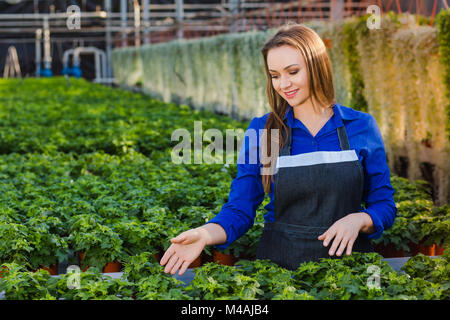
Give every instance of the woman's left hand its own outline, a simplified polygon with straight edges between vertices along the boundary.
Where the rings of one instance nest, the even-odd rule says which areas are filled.
[[[329,251],[329,255],[332,256],[336,253],[337,256],[341,256],[346,247],[346,254],[351,255],[353,245],[358,236],[360,231],[367,232],[373,231],[373,225],[372,220],[368,214],[363,212],[359,212],[357,213],[351,213],[335,222],[327,231],[318,237],[318,240],[323,241],[323,244],[326,248],[333,239],[331,247]]]

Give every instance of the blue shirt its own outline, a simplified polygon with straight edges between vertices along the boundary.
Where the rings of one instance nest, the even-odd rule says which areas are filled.
[[[320,151],[341,151],[337,130],[344,122],[349,142],[350,148],[355,150],[364,171],[364,187],[363,200],[365,205],[361,207],[361,212],[366,212],[372,219],[375,231],[371,234],[363,234],[368,238],[379,238],[385,229],[392,227],[397,211],[393,197],[395,192],[390,182],[390,172],[387,162],[383,140],[378,126],[373,116],[367,113],[355,110],[338,104],[333,105],[334,114],[313,138],[311,134],[302,122],[294,117],[292,106],[289,106],[285,116],[286,124],[292,128],[292,138],[291,155]],[[220,249],[224,249],[248,231],[253,225],[257,209],[264,199],[264,192],[260,172],[262,166],[259,161],[250,160],[255,151],[259,156],[259,130],[264,128],[269,112],[263,116],[254,118],[247,129],[246,136],[251,128],[258,133],[258,139],[248,139],[242,143],[240,154],[240,158],[245,156],[248,161],[238,161],[236,178],[232,181],[228,202],[224,204],[220,212],[207,223],[215,223],[221,225],[227,234],[227,240],[225,244],[215,246]],[[274,221],[274,185],[272,182],[270,195],[271,202],[264,207],[268,211],[264,216],[265,221]]]

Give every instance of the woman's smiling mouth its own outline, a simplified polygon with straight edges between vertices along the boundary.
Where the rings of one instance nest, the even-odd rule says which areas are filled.
[[[285,95],[289,98],[291,98],[300,90],[298,89],[295,90],[287,92],[285,92]]]

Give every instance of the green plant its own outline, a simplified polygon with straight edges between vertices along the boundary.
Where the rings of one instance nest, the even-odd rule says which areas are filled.
[[[22,265],[29,265],[29,254],[34,250],[33,245],[30,241],[29,236],[29,230],[26,226],[12,222],[0,221],[0,260],[2,263],[7,262],[14,262],[18,263]]]
[[[188,295],[184,293],[183,282],[172,277],[166,274],[161,271],[161,273],[153,275],[147,278],[143,278],[136,282],[136,299],[143,300],[190,300],[193,298]]]
[[[142,279],[155,275],[160,274],[163,269],[161,265],[157,262],[154,256],[156,252],[152,253],[148,252],[142,252],[142,253],[132,256],[127,257],[126,261],[124,261],[124,275],[128,280],[133,282],[137,282]]]
[[[50,276],[47,270],[39,270],[36,272],[27,271],[25,267],[14,262],[12,263],[6,263],[0,266],[3,269],[2,273],[2,277],[0,280],[0,292],[3,291],[7,300],[57,300],[57,293],[52,284],[58,280]]]
[[[215,264],[216,263],[207,263],[200,268],[194,269],[195,277],[186,289],[187,294],[193,296],[197,296],[204,300],[211,300],[215,299],[226,300],[232,300],[238,299],[253,300],[264,295],[257,280],[251,277],[235,271],[233,267]]]
[[[48,267],[64,260],[67,256],[69,252],[68,244],[65,238],[60,236],[64,227],[62,221],[56,217],[50,217],[46,215],[38,215],[40,216],[35,216],[29,219],[26,223],[30,231],[29,240],[33,247],[33,251],[29,255],[29,260],[31,267],[35,269],[40,266],[44,266]]]
[[[436,20],[436,26],[438,31],[439,49],[439,55],[441,63],[444,69],[443,73],[445,88],[445,92],[447,100],[446,109],[447,120],[446,121],[446,127],[447,139],[450,140],[450,10],[441,10],[441,12],[437,15]]]
[[[430,187],[428,182],[421,180],[417,180],[412,182],[405,178],[395,176],[391,176],[392,184],[396,192],[393,197],[397,207],[397,216],[392,227],[384,231],[380,238],[371,240],[375,244],[381,244],[386,245],[393,244],[396,249],[410,251],[410,243],[432,245],[433,243],[442,244],[449,242],[449,238],[448,233],[450,221],[449,216],[449,206],[435,207],[432,201]]]
[[[135,295],[137,299],[148,300],[170,300],[191,299],[191,297],[185,294],[183,289],[182,282],[163,272],[164,268],[155,261],[154,254],[147,252],[143,252],[134,256],[130,256],[125,263],[124,268],[124,276],[128,281],[132,281],[135,286]]]
[[[450,293],[450,284],[448,279],[450,279],[450,268],[449,261],[448,257],[441,257],[431,258],[422,254],[419,254],[413,257],[412,257],[400,268],[413,278],[421,278],[430,282],[436,283],[444,285],[447,291],[447,297]]]
[[[79,273],[79,286],[70,287],[68,284],[73,285],[73,275],[69,273],[61,276],[55,286],[57,289],[59,297],[66,300],[133,300],[134,284],[120,278],[114,279],[110,276],[102,275],[96,267],[90,268],[85,272]]]
[[[392,186],[395,190],[394,197],[394,201],[397,203],[407,200],[413,201],[416,200],[425,200],[432,201],[431,190],[430,184],[426,181],[422,180],[417,180],[411,181],[405,178],[394,175],[391,175],[390,179]]]
[[[241,272],[245,275],[256,279],[262,292],[259,297],[259,299],[272,299],[276,296],[281,299],[282,296],[286,295],[291,295],[291,300],[294,297],[307,298],[307,296],[303,296],[303,292],[296,291],[292,291],[295,285],[291,271],[280,267],[276,264],[268,260],[260,260],[258,259],[254,261],[244,260],[239,261],[236,265],[238,272]]]
[[[161,225],[151,221],[140,221],[136,218],[134,219],[123,219],[118,221],[113,224],[113,227],[123,242],[122,249],[126,254],[131,256],[153,249],[161,247],[162,238],[166,238],[165,231]]]
[[[384,231],[381,237],[376,239],[372,239],[373,245],[382,244],[386,246],[390,244],[394,245],[395,249],[399,250],[403,250],[409,252],[410,249],[409,244],[412,243],[418,243],[421,239],[421,231],[418,227],[418,224],[413,224],[410,219],[400,216],[396,218],[392,227]]]
[[[68,238],[69,243],[75,252],[84,253],[84,258],[82,262],[82,267],[84,268],[88,266],[96,267],[101,270],[107,263],[122,257],[122,241],[117,233],[112,228],[95,221],[95,218],[84,215],[80,215],[73,218],[73,222],[69,232],[71,232]]]
[[[367,102],[363,94],[364,87],[364,83],[362,77],[360,69],[360,58],[359,54],[357,50],[357,27],[361,24],[357,21],[353,22],[348,21],[343,27],[342,31],[344,36],[341,44],[343,47],[346,59],[347,64],[351,75],[350,82],[351,86],[350,88],[351,98],[349,106],[357,110],[363,111],[367,111]]]
[[[445,288],[437,284],[431,283],[419,278],[411,279],[408,275],[396,273],[378,254],[374,253],[363,254],[354,252],[350,256],[346,256],[341,259],[322,259],[318,262],[311,262],[301,264],[298,269],[294,271],[294,278],[298,286],[305,289],[308,294],[318,299],[402,299],[412,300],[423,299],[442,299]],[[378,284],[368,285],[373,281],[370,279],[378,279]],[[372,277],[376,274],[376,278]]]

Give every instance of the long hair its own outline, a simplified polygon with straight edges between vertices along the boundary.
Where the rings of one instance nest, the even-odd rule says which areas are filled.
[[[267,79],[266,92],[271,110],[266,123],[264,133],[265,137],[261,146],[264,153],[271,160],[263,164],[264,170],[271,168],[270,172],[266,171],[263,172],[269,174],[261,174],[263,186],[266,193],[270,192],[271,181],[273,183],[273,156],[271,148],[272,142],[271,129],[278,129],[278,140],[275,145],[278,147],[278,154],[284,144],[284,140],[287,134],[287,127],[283,120],[288,107],[288,102],[278,94],[278,92],[273,88],[272,81],[267,62],[267,56],[270,49],[279,47],[284,45],[288,45],[299,50],[305,60],[308,76],[310,86],[309,91],[309,97],[316,101],[322,106],[330,107],[335,102],[333,80],[331,63],[325,46],[318,34],[311,29],[300,24],[289,22],[280,28],[276,34],[266,41],[261,51],[264,59],[264,66]]]

